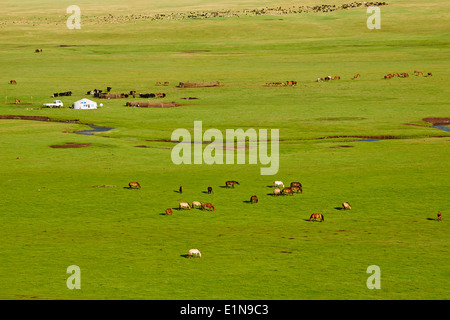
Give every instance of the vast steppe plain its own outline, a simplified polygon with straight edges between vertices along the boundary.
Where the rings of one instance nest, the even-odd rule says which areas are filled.
[[[380,7],[381,29],[368,29],[366,22],[369,17],[365,6],[327,12],[243,14],[247,10],[351,3],[347,1],[195,1],[175,0],[168,3],[152,1],[22,1],[2,0],[0,22],[0,124],[0,212],[1,234],[0,299],[32,299],[267,300],[352,299],[422,300],[449,299],[450,272],[449,237],[450,214],[449,149],[450,133],[432,125],[448,123],[450,94],[449,2],[441,0],[421,1],[391,1]],[[260,175],[261,164],[174,164],[170,155],[176,143],[170,142],[173,131],[182,127],[193,133],[194,121],[202,121],[202,130],[253,129],[279,129],[279,171],[274,175]],[[166,93],[163,101],[183,104],[173,108],[148,108],[126,107],[125,102],[149,99],[99,99],[85,94],[91,89],[105,90],[110,85],[112,92]],[[302,182],[303,194],[272,196],[274,180]],[[241,14],[211,18],[155,19],[156,15],[178,16],[191,12],[227,11]],[[81,10],[81,29],[67,29],[68,6],[77,4]],[[67,268],[74,264],[81,268],[81,289],[69,290]],[[179,202],[211,202],[216,211],[177,210]],[[381,289],[367,288],[368,266],[380,266]],[[75,110],[68,107],[81,98],[89,98],[104,105],[96,110]],[[73,96],[63,96],[64,108],[42,108],[42,104],[53,101],[52,93],[71,91]],[[220,82],[224,86],[204,88],[177,88],[180,81]],[[88,125],[108,127],[112,130],[83,136],[74,132],[89,129]],[[297,86],[269,87],[265,83],[281,82],[296,80]],[[408,78],[384,79],[385,74],[408,72]],[[325,222],[308,221],[311,213],[323,213]],[[199,248],[202,258],[187,258],[190,248]],[[340,80],[316,82],[317,77],[340,76]],[[226,180],[240,181],[236,188],[224,188]],[[128,189],[129,181],[139,181],[141,189]],[[68,143],[85,146],[78,148],[53,148]],[[340,210],[346,200],[352,205],[352,210]],[[46,116],[53,121],[23,120]],[[249,203],[251,195],[258,195],[258,203]],[[171,216],[165,215],[165,208],[174,208]],[[426,118],[442,118],[434,122]]]

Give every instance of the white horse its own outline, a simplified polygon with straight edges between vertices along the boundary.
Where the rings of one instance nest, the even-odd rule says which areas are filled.
[[[281,181],[274,181],[273,183],[273,187],[279,187],[284,188],[284,183]]]
[[[197,201],[193,201],[192,204],[192,208],[196,208],[197,207],[201,208],[202,204],[201,202]]]
[[[194,255],[198,257],[201,257],[201,252],[197,249],[190,249],[188,254],[190,258],[191,257]]]
[[[180,204],[179,202],[179,209],[181,209],[186,208],[190,210],[191,208],[189,204],[190,203],[185,202],[181,202]]]
[[[280,195],[281,193],[281,189],[280,188],[276,188],[273,190],[273,194],[276,195]]]

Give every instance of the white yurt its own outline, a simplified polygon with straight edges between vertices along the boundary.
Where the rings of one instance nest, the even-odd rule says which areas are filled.
[[[91,100],[85,98],[74,102],[74,103],[72,107],[74,109],[97,109],[97,103]]]

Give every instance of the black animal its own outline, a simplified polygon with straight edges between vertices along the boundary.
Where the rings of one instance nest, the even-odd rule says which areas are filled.
[[[212,191],[212,187],[208,187],[208,194],[210,194],[214,191]]]

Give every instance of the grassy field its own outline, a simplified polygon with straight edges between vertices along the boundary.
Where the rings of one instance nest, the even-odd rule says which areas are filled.
[[[80,120],[76,123],[0,119],[0,206],[1,238],[0,299],[143,299],[162,300],[185,299],[449,299],[450,271],[449,238],[449,133],[432,127],[421,119],[429,117],[449,117],[450,36],[448,32],[449,2],[440,0],[424,1],[393,1],[381,8],[381,30],[368,30],[366,7],[330,12],[173,20],[143,20],[130,15],[229,9],[236,10],[268,7],[347,3],[343,1],[218,1],[175,0],[166,4],[154,1],[115,1],[78,2],[82,11],[81,30],[66,29],[68,1],[1,1],[0,34],[0,115],[43,116],[56,120]],[[194,121],[202,121],[203,129],[279,129],[280,140],[279,171],[275,176],[260,175],[261,164],[174,165],[170,157],[174,143],[166,142],[177,127],[193,131]],[[176,108],[127,108],[124,102],[141,99],[94,100],[105,105],[97,110],[74,110],[67,107],[94,88],[104,90],[110,85],[112,92],[166,93],[164,100],[185,104]],[[275,197],[270,186],[276,180],[302,182],[303,194]],[[180,201],[213,202],[215,212],[173,210],[173,216],[163,215],[166,208],[177,208]],[[66,268],[77,264],[81,270],[81,290],[68,290]],[[366,285],[368,266],[379,265],[381,272],[381,290],[369,290]],[[60,109],[39,108],[56,92],[73,91],[72,97],[62,97],[65,107]],[[223,87],[182,89],[176,87],[180,81],[221,81]],[[112,131],[80,136],[73,131],[89,129],[88,124],[112,127]],[[298,81],[296,87],[265,87],[266,82]],[[386,73],[409,72],[410,78],[383,79]],[[189,248],[200,248],[202,259],[186,259]],[[324,214],[325,222],[309,222],[309,216],[317,211]],[[67,143],[91,144],[84,148],[50,148]],[[316,83],[315,79],[339,74],[341,80]],[[227,179],[241,182],[233,189],[223,188]],[[139,181],[142,190],[128,190],[129,181]],[[352,211],[338,210],[344,201],[351,202]],[[432,77],[414,76],[413,70],[433,73]],[[394,137],[367,142],[358,137]],[[253,194],[260,198],[257,204],[247,203]],[[443,221],[436,220],[438,210],[443,213]],[[206,194],[207,186],[213,187],[214,194]],[[167,82],[170,86],[156,86],[156,82]],[[176,192],[181,184],[185,188],[182,194]],[[11,104],[17,97],[23,104]],[[101,20],[110,15],[117,20]]]

